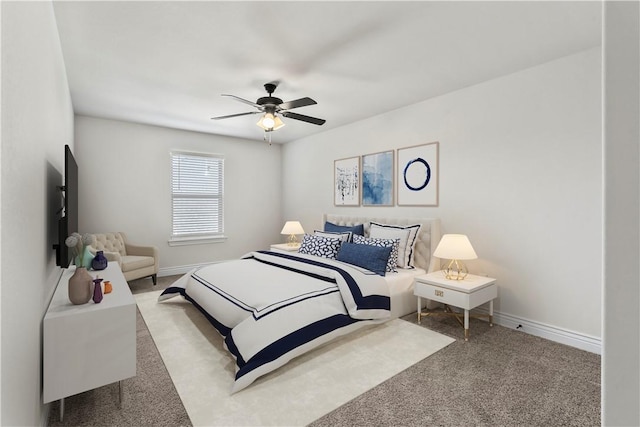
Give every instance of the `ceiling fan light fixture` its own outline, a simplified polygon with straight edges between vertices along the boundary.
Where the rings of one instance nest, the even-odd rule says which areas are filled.
[[[274,116],[274,115],[270,113],[267,113],[259,120],[258,125],[261,126],[264,130],[269,130],[273,129],[275,123]]]
[[[259,111],[254,111],[215,117],[210,118],[213,120],[225,119],[254,114],[262,114],[256,125],[263,129],[265,134],[265,141],[267,138],[267,133],[271,137],[271,132],[279,129],[285,125],[278,114],[289,119],[296,120],[317,125],[323,125],[326,120],[292,112],[289,110],[317,104],[316,100],[306,97],[286,102],[284,102],[279,98],[272,96],[277,86],[278,82],[271,82],[264,85],[269,96],[258,98],[256,103],[234,95],[223,94],[222,96],[230,97],[241,102],[255,107]]]
[[[271,113],[265,113],[256,124],[267,132],[279,129],[285,125],[279,117]]]
[[[278,116],[277,116],[275,116],[273,130],[277,130],[286,125],[285,124]]]

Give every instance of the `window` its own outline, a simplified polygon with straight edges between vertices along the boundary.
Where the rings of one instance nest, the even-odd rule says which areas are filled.
[[[223,205],[224,183],[224,157],[220,155],[172,151],[171,156],[172,234],[169,244],[174,245],[200,243],[224,239]]]

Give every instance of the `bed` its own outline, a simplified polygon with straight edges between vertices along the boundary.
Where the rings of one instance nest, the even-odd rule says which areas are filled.
[[[323,224],[327,221],[338,228],[362,223],[365,236],[369,235],[371,226],[387,225],[391,233],[393,228],[413,227],[418,231],[411,247],[414,268],[400,268],[383,276],[356,264],[319,256],[303,249],[311,246],[303,246],[299,253],[280,251],[254,251],[238,259],[214,264],[196,269],[184,275],[161,294],[159,302],[180,295],[197,307],[223,337],[225,347],[236,360],[236,372],[232,393],[242,390],[261,376],[282,366],[292,359],[337,338],[359,329],[416,311],[416,299],[413,293],[413,276],[436,269],[440,261],[430,256],[439,239],[439,219],[400,219],[353,217],[334,215],[323,215]],[[363,245],[328,240],[346,253],[347,248],[366,249]],[[326,238],[320,236],[304,235],[315,242]],[[410,261],[407,251],[405,261]]]
[[[440,226],[440,220],[436,218],[403,218],[352,216],[331,214],[323,214],[322,223],[329,222],[339,225],[350,226],[357,224],[364,224],[364,232],[367,237],[370,233],[370,223],[391,224],[405,226],[416,224],[421,224],[414,247],[415,252],[414,257],[415,269],[398,269],[398,273],[390,273],[385,277],[389,283],[391,303],[391,318],[397,318],[415,312],[417,308],[416,298],[413,293],[413,276],[440,270],[440,259],[431,256],[440,240],[441,235]]]

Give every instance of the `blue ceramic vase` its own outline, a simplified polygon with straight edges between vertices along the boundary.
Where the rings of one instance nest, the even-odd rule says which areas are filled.
[[[103,252],[104,251],[97,251],[96,255],[93,259],[91,263],[91,267],[95,270],[105,270],[108,264],[108,261]]]

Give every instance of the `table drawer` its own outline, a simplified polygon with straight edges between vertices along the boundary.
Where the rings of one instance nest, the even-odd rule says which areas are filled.
[[[464,308],[469,305],[469,294],[441,287],[419,282],[417,282],[415,288],[415,294],[421,297],[431,300],[458,307]]]
[[[470,293],[452,290],[450,289],[421,282],[416,282],[415,289],[415,294],[421,297],[425,298],[445,304],[469,310],[494,299],[497,297],[497,286],[495,283]]]

